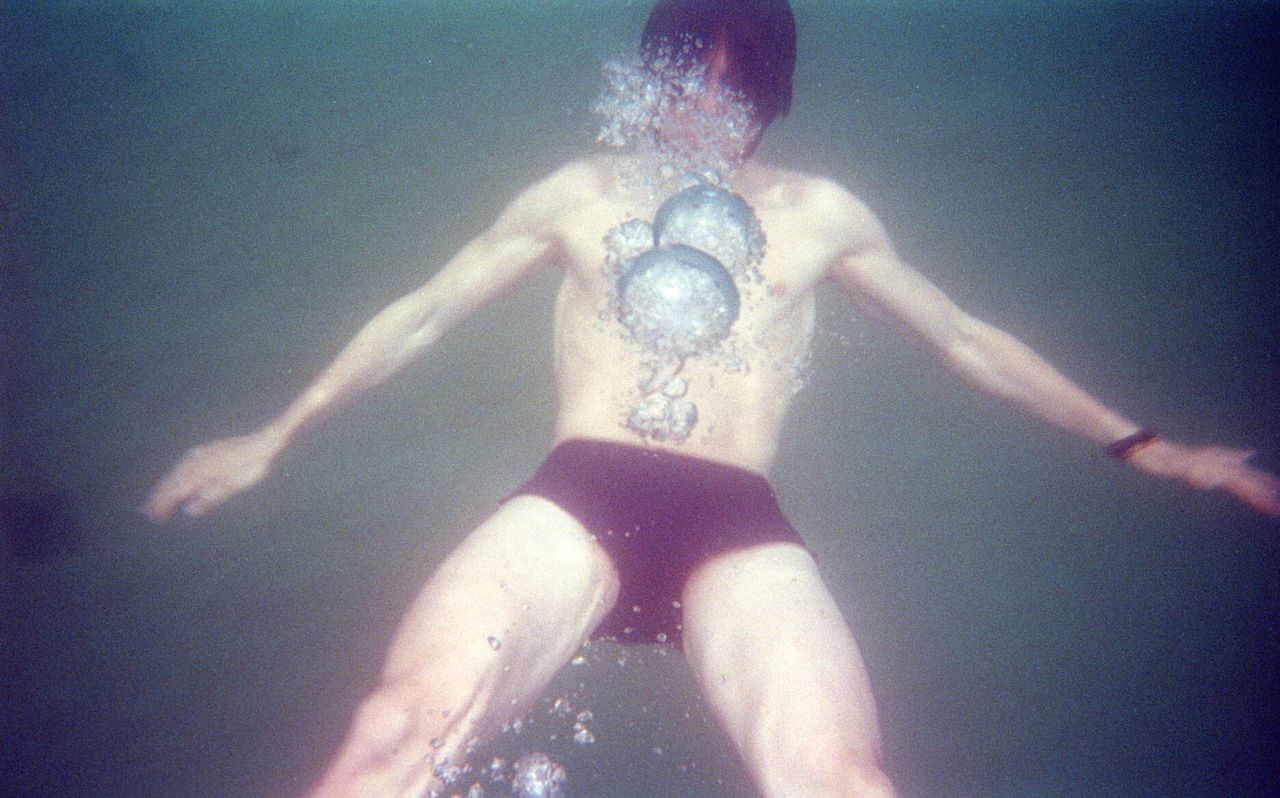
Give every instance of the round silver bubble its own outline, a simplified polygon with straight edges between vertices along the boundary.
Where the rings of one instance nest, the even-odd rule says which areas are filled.
[[[625,267],[617,285],[620,319],[635,339],[650,351],[675,358],[682,358],[708,351],[727,335],[739,312],[739,295],[731,275],[713,256],[688,246],[674,245],[650,250],[631,260]]]
[[[734,274],[743,275],[749,266],[763,255],[763,234],[751,208],[740,196],[721,188],[700,183],[682,190],[663,203],[655,217],[653,227],[655,241],[660,246],[683,244],[705,252],[718,259]]]

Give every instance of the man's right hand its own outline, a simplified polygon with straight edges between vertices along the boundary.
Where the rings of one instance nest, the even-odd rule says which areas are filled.
[[[140,509],[154,522],[165,522],[177,511],[193,516],[202,516],[233,496],[259,483],[267,474],[279,450],[273,435],[264,431],[217,441],[190,449],[180,461],[158,483]]]

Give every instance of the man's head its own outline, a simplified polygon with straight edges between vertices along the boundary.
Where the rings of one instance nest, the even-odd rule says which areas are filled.
[[[718,80],[742,95],[751,104],[754,120],[761,132],[775,119],[789,111],[792,97],[792,80],[796,59],[796,32],[794,18],[787,0],[659,0],[649,17],[641,42],[642,57],[648,59],[664,51],[675,52],[692,45],[693,55],[707,66],[709,79]]]

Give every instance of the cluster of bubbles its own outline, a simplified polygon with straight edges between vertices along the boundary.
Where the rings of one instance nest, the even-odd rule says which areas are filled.
[[[544,753],[531,753],[515,762],[512,780],[512,795],[516,798],[562,798],[565,779],[565,770]]]
[[[621,182],[630,190],[638,190],[655,204],[665,197],[652,223],[631,219],[608,234],[606,269],[614,280],[610,311],[645,352],[650,375],[640,386],[641,399],[627,416],[627,427],[646,439],[681,442],[687,439],[698,422],[697,406],[687,397],[688,383],[678,376],[686,358],[713,353],[739,316],[741,300],[735,282],[760,277],[755,267],[763,256],[764,236],[748,203],[721,186],[722,177],[738,171],[758,131],[749,102],[722,84],[710,98],[706,67],[698,52],[704,43],[694,38],[627,61],[610,61],[604,65],[604,88],[592,109],[602,120],[598,141],[630,152],[619,164]],[[707,100],[713,100],[714,112],[707,113]]]
[[[700,107],[707,96],[706,66],[694,55],[702,43],[695,39],[678,47],[661,48],[646,58],[608,61],[603,67],[604,87],[592,110],[602,121],[597,140],[607,146],[632,150],[634,174],[629,176],[636,186],[655,190],[658,183],[673,181],[692,171],[708,169],[727,175],[737,171],[757,130],[750,105],[740,94],[722,86],[718,90],[715,114],[706,114]],[[678,136],[662,136],[663,126],[678,118],[681,132]]]
[[[429,793],[429,798],[496,798],[501,795],[516,798],[564,798],[565,769],[548,755],[540,752],[532,752],[511,763],[500,757],[494,757],[487,766],[479,768],[437,768],[436,775],[444,782],[445,792],[434,790]],[[468,779],[470,784],[465,793],[456,791],[460,783],[466,785]]]
[[[574,742],[579,745],[590,745],[595,743],[595,737],[588,725],[594,718],[594,714],[588,709],[576,711],[567,697],[560,697],[554,700],[551,710],[551,715],[572,722],[571,736]]]
[[[627,426],[642,437],[663,441],[681,442],[689,437],[698,420],[696,405],[687,398],[688,382],[678,375],[686,358],[711,353],[729,333],[740,312],[741,301],[736,280],[760,279],[756,266],[764,255],[764,235],[752,210],[741,197],[718,185],[718,175],[690,175],[682,189],[661,204],[652,224],[641,220],[629,220],[606,235],[606,269],[614,280],[610,305],[613,315],[622,323],[629,337],[647,352],[651,374],[640,386],[642,399],[628,417]]]
[[[481,755],[482,744],[479,738],[473,738],[467,743],[462,761],[456,765],[445,759],[432,770],[439,782],[428,794],[428,798],[563,798],[567,777],[565,768],[546,753],[535,751],[512,758],[491,755],[486,763]],[[535,716],[518,717],[503,727],[503,734],[520,735],[532,729],[534,734],[546,734],[548,744],[564,738],[579,747],[592,745],[597,741],[590,727],[596,718],[590,709],[575,705],[576,699],[562,695],[553,700],[547,699],[547,716],[553,724],[548,728]],[[570,661],[574,667],[586,666],[594,649],[585,644],[583,650]],[[443,738],[430,741],[435,750],[446,745]],[[489,645],[496,650],[502,645],[495,637],[489,637]]]

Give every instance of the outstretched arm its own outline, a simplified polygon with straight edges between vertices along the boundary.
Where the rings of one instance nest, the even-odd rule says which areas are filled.
[[[1065,377],[1032,350],[1007,333],[962,311],[928,280],[899,260],[881,227],[865,208],[849,197],[847,209],[851,243],[833,266],[833,276],[860,309],[905,331],[942,365],[971,385],[1052,424],[1110,449],[1113,455],[1149,474],[1179,480],[1198,489],[1224,489],[1260,512],[1280,517],[1280,479],[1247,464],[1251,452],[1214,446],[1186,447],[1153,435],[1111,409]]]
[[[309,386],[281,414],[253,433],[195,447],[159,482],[141,508],[153,521],[163,521],[179,510],[192,515],[201,515],[265,478],[275,460],[300,431],[315,424],[404,368],[465,318],[528,275],[555,260],[558,253],[552,220],[572,193],[562,172],[528,189],[509,206],[491,228],[465,246],[424,285],[390,304],[369,321]]]

